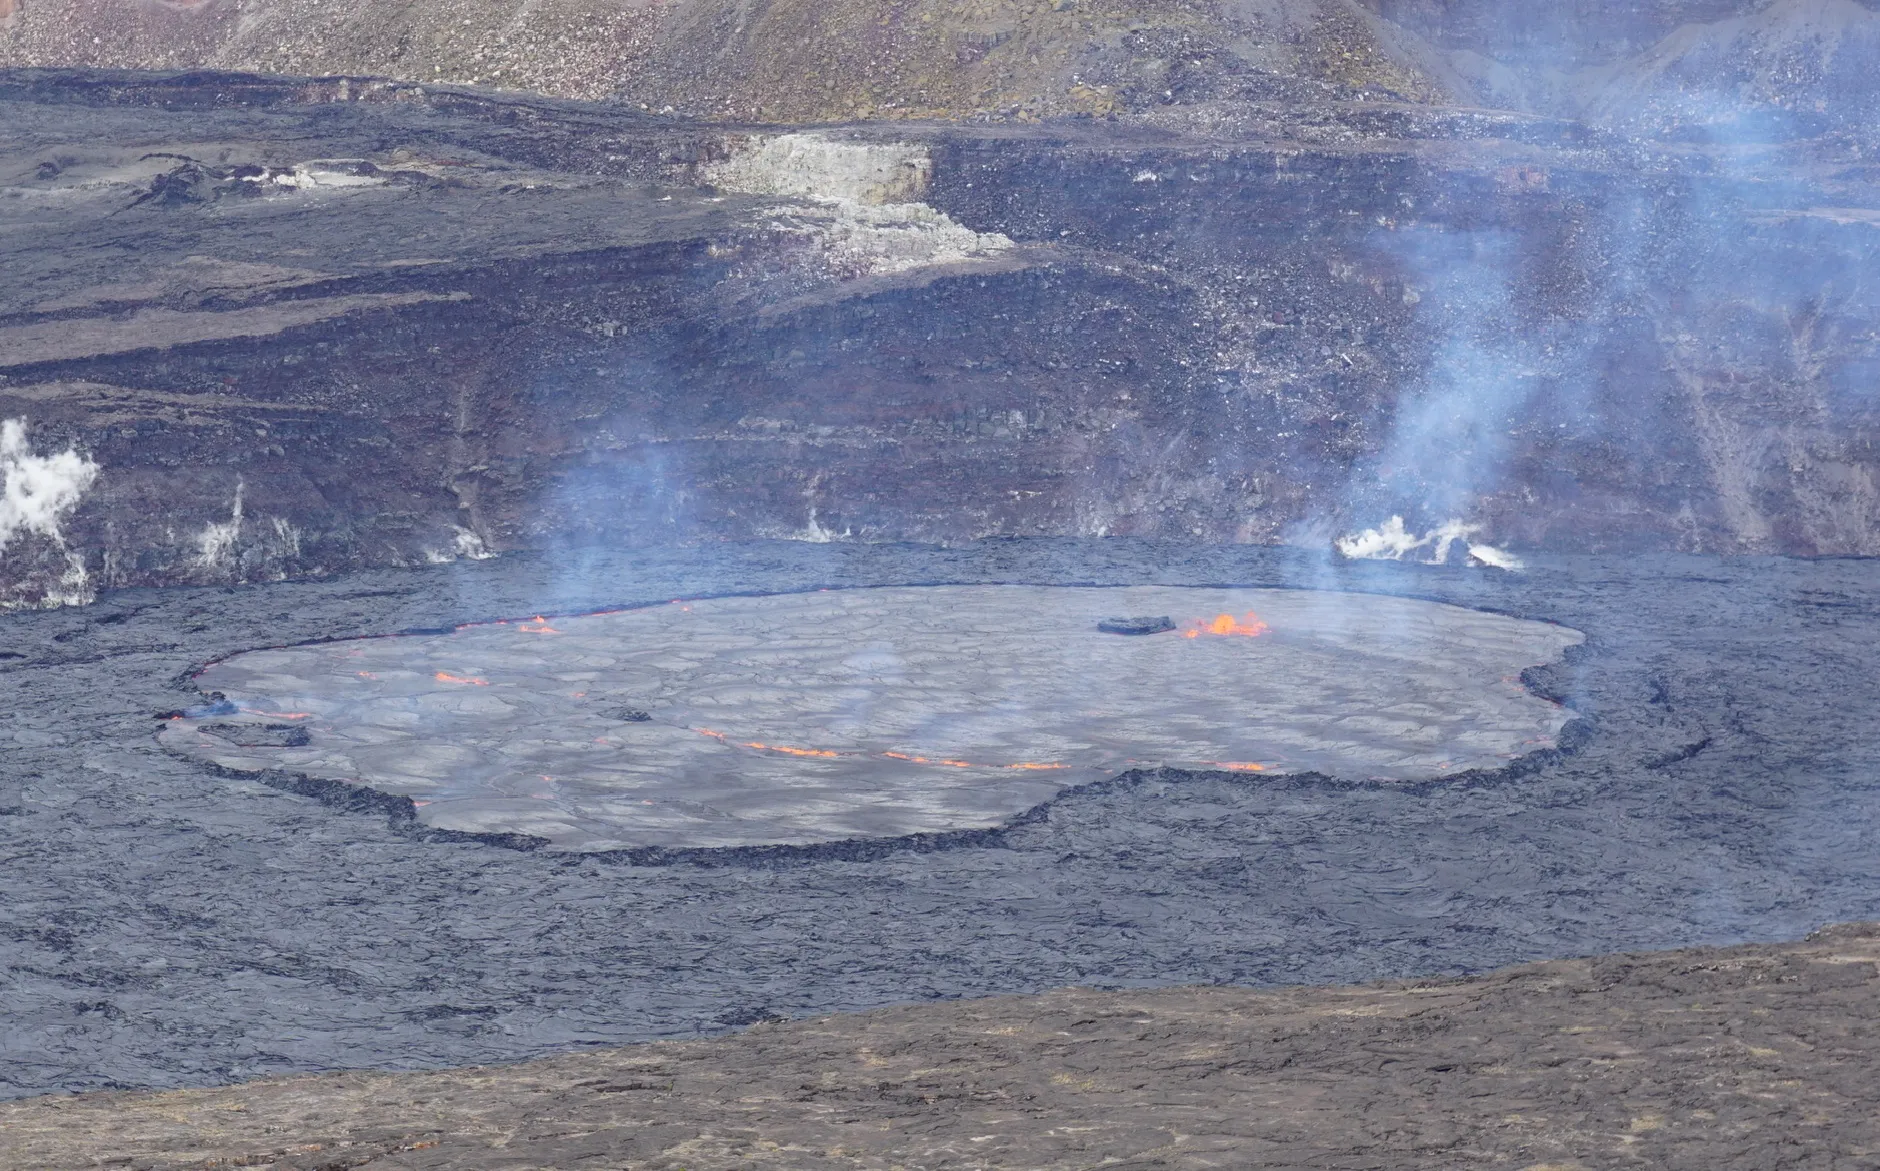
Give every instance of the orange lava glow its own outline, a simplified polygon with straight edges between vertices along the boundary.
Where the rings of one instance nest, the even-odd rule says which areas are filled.
[[[984,768],[1002,770],[1042,771],[1067,769],[1072,766],[1060,763],[1022,762],[1011,764],[984,765],[962,760],[926,757],[889,751],[875,754],[885,758],[921,764],[929,764],[958,768]],[[706,728],[693,729],[702,735],[716,739],[730,746],[802,757],[829,758],[858,757],[866,754],[768,744],[760,742],[741,742],[732,740],[727,734]]]
[[[520,625],[516,628],[524,633],[541,634],[558,634],[563,633],[549,625],[546,618],[537,615],[531,622]]]
[[[735,742],[730,740],[727,734],[708,729],[695,729],[701,734],[721,741],[729,745],[802,757],[836,758],[845,754],[833,751],[801,748],[789,746],[771,745],[759,742]]]
[[[827,750],[820,750],[778,745],[769,745],[758,742],[745,742],[741,746],[759,750],[774,752],[795,756],[804,757],[834,758],[840,756],[838,752]]]
[[[434,676],[438,681],[458,684],[480,686],[489,686],[488,680],[472,677],[460,676],[438,670]]]
[[[1265,771],[1266,766],[1260,763],[1223,761],[1206,761],[1202,763],[1231,771],[1260,772]]]
[[[965,768],[975,767],[969,762],[947,759],[934,759],[918,756],[892,752],[883,752],[883,756],[890,758],[916,763],[928,764],[929,763],[952,767]]]
[[[1257,637],[1268,632],[1271,628],[1254,613],[1249,612],[1243,621],[1236,620],[1232,615],[1223,613],[1206,623],[1196,619],[1184,633],[1184,637],[1194,639],[1204,635]]]
[[[1069,765],[1058,763],[1034,762],[1020,762],[1012,764],[983,765],[972,762],[948,759],[932,759],[924,757],[893,752],[883,752],[884,757],[916,763],[928,763],[961,768],[985,768],[1005,770],[1034,771],[1043,771],[1067,769]]]

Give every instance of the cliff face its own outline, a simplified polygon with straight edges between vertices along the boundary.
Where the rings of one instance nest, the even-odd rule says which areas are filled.
[[[1444,65],[1422,42],[1348,0],[897,0],[681,0],[677,2],[557,0],[519,5],[489,0],[332,5],[313,0],[14,0],[19,9],[0,38],[0,64],[161,68],[215,67],[299,74],[372,73],[414,81],[482,84],[580,98],[613,98],[654,110],[768,121],[828,121],[860,117],[915,118],[982,113],[1027,117],[1094,113],[1210,97],[1314,98],[1360,88],[1418,100],[1442,97]]]
[[[863,119],[1121,117],[1206,127],[1246,117],[1249,107],[1353,99],[1509,107],[1552,114],[1610,116],[1651,88],[1795,111],[1874,88],[1861,63],[1872,59],[1874,14],[1858,0],[1589,0],[1516,6],[1492,0],[677,0],[375,0],[341,6],[312,0],[0,0],[0,67],[211,68],[295,74],[370,74],[420,83],[470,84],[581,99],[609,99],[690,116],[790,123]]]
[[[1367,7],[1443,51],[1472,53],[1508,63],[1570,68],[1607,63],[1642,53],[1682,26],[1708,24],[1753,13],[1768,6],[1768,0],[1560,0],[1551,4],[1515,5],[1496,0],[1365,0]]]
[[[991,535],[1129,534],[1317,544],[1401,514],[1416,531],[1457,518],[1518,549],[1880,553],[1872,270],[1879,223],[1860,70],[1876,18],[1850,1],[1798,0],[1677,32],[1643,56],[1551,74],[1549,100],[1582,102],[1582,118],[1447,105],[1474,45],[1515,35],[1460,6],[1417,34],[1359,8],[1156,6],[1137,31],[1185,21],[1185,55],[1091,32],[1122,8],[1033,5],[1016,32],[954,59],[931,110],[995,114],[940,123],[874,92],[876,120],[810,129],[674,119],[635,108],[349,77],[310,80],[29,71],[0,75],[0,264],[0,418],[24,421],[0,451],[12,494],[0,521],[6,603],[81,599],[101,585],[252,579],[542,547],[724,536],[952,540]],[[850,108],[842,79],[817,95],[785,54],[706,68],[695,57],[631,57],[696,110],[723,111],[732,81],[773,96],[766,118]],[[157,60],[151,38],[187,19],[206,41],[163,40],[172,61],[225,60],[285,7],[225,8],[141,8],[118,59]],[[1000,58],[1074,17],[1122,63],[1183,61],[1183,87],[1160,81],[1040,82],[1049,51]],[[685,5],[662,7],[658,33],[692,46],[789,46],[788,21],[835,21],[843,7],[743,9],[737,36],[675,31]],[[1039,106],[989,104],[999,61],[1023,60]],[[1227,22],[1300,33],[1238,39],[1225,57],[1195,48]],[[350,11],[349,21],[443,19],[446,11],[379,4]],[[914,36],[925,8],[879,9],[879,35]],[[1311,28],[1369,36],[1334,68]],[[857,50],[844,58],[876,81],[912,57]],[[356,60],[336,33],[319,60],[252,60],[307,69]],[[1603,122],[1583,110],[1622,83],[1634,88]],[[819,54],[851,34],[820,25],[797,48]],[[50,33],[13,15],[11,53]],[[519,58],[561,68],[581,54],[530,50]],[[367,48],[441,42],[371,33]]]

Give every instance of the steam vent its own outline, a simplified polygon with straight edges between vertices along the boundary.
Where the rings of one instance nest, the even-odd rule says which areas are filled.
[[[1069,788],[1135,768],[1159,767],[1407,781],[1493,767],[1550,743],[1569,714],[1521,687],[1519,671],[1554,659],[1582,636],[1557,626],[1401,598],[1301,591],[964,586],[849,590],[689,601],[605,614],[472,625],[450,632],[247,652],[208,667],[196,680],[240,711],[174,719],[162,735],[168,748],[235,770],[283,770],[414,798],[420,822],[445,830],[538,837],[563,850],[791,844],[993,827]],[[1117,608],[1196,615],[1182,630],[1120,639],[1094,629],[1091,617]]]

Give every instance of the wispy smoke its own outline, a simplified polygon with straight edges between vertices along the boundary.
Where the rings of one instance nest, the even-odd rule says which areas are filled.
[[[1386,241],[1417,288],[1418,315],[1435,340],[1424,373],[1404,389],[1379,454],[1354,468],[1345,506],[1359,517],[1390,515],[1383,525],[1338,539],[1336,546],[1344,556],[1399,560],[1427,550],[1430,563],[1446,563],[1452,544],[1483,531],[1478,519],[1483,502],[1501,486],[1540,380],[1535,331],[1521,312],[1516,284],[1521,278],[1520,241],[1498,231],[1452,233],[1413,231]],[[1478,564],[1518,567],[1516,558],[1484,544],[1485,555],[1472,559]],[[1420,536],[1406,528],[1405,516],[1430,531]]]
[[[1423,379],[1400,399],[1389,438],[1360,491],[1393,508],[1406,509],[1429,520],[1467,514],[1500,482],[1511,447],[1511,433],[1518,424],[1536,385],[1525,331],[1513,309],[1510,285],[1517,270],[1516,243],[1502,234],[1414,239],[1407,260],[1421,287],[1419,307],[1441,336]]]
[[[1880,88],[1880,13],[1845,0],[1778,0],[1747,16],[1679,29],[1639,55],[1590,66],[1570,43],[1526,45],[1523,75],[1554,80],[1528,96],[1539,111],[1585,124],[1585,145],[1482,176],[1477,186],[1443,173],[1425,195],[1453,212],[1380,234],[1378,246],[1415,290],[1415,325],[1426,346],[1422,370],[1402,382],[1377,455],[1354,466],[1340,507],[1364,556],[1425,557],[1451,523],[1477,526],[1488,539],[1544,541],[1551,530],[1591,543],[1649,536],[1694,551],[1879,550],[1880,482],[1862,445],[1864,323],[1872,320],[1872,245],[1854,224],[1871,212],[1824,214],[1823,207],[1866,206]],[[1401,534],[1381,519],[1402,516]]]
[[[230,519],[225,522],[210,522],[197,537],[198,553],[195,561],[198,568],[213,572],[233,572],[237,563],[236,553],[243,523],[245,484],[238,478],[233,500]]]
[[[459,526],[452,526],[454,531],[454,551],[456,557],[472,560],[487,560],[497,556],[488,549],[482,537],[472,530]]]

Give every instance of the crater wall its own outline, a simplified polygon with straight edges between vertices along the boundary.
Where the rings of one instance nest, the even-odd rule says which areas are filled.
[[[1812,554],[1877,553],[1872,268],[1880,218],[1863,171],[1793,147],[1653,144],[1528,115],[1351,105],[1231,140],[1119,124],[774,128],[688,122],[606,107],[373,81],[25,72],[0,80],[0,102],[18,143],[0,160],[7,288],[0,290],[0,410],[42,459],[70,450],[100,470],[60,523],[62,547],[0,553],[0,572],[47,581],[82,563],[83,587],[253,580],[529,549],[744,537],[940,541],[1051,534],[1314,544],[1401,513],[1415,527],[1461,518],[1516,552],[1637,549]]]

